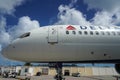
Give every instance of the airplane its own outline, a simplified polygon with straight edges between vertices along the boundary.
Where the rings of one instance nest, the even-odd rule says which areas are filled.
[[[59,68],[61,65],[61,63],[82,63],[80,62],[89,63],[113,63],[115,64],[115,68],[118,73],[120,73],[120,31],[120,27],[116,26],[105,26],[83,25],[85,26],[79,25],[49,25],[51,26],[47,26],[41,27],[38,29],[33,30],[26,33],[22,35],[18,38],[13,41],[8,47],[4,48],[2,52],[3,56],[4,56],[9,59],[27,62],[42,62],[55,63],[59,63],[60,64]]]

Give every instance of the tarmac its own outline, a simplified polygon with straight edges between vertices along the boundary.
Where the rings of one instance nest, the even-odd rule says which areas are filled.
[[[118,76],[88,76],[74,77],[68,76],[64,76],[64,80],[120,80],[120,77]],[[43,76],[34,76],[30,77],[30,80],[55,80],[53,76],[45,75],[41,75]],[[16,79],[12,78],[2,78],[1,76],[0,80],[25,80],[25,76],[18,76]]]

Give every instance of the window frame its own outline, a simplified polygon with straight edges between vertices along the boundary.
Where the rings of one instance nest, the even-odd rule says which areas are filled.
[[[18,38],[25,38],[30,36],[30,32],[28,32],[23,34]]]

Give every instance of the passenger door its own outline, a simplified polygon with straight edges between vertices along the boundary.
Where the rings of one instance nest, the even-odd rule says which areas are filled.
[[[58,42],[58,32],[57,27],[52,27],[52,26],[48,28],[48,43],[53,44],[59,43]]]

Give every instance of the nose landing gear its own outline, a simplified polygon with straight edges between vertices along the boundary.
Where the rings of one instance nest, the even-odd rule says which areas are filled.
[[[55,77],[56,80],[63,80],[62,69],[62,63],[58,62],[60,63],[48,63],[51,65],[54,67],[55,67],[57,74]]]

